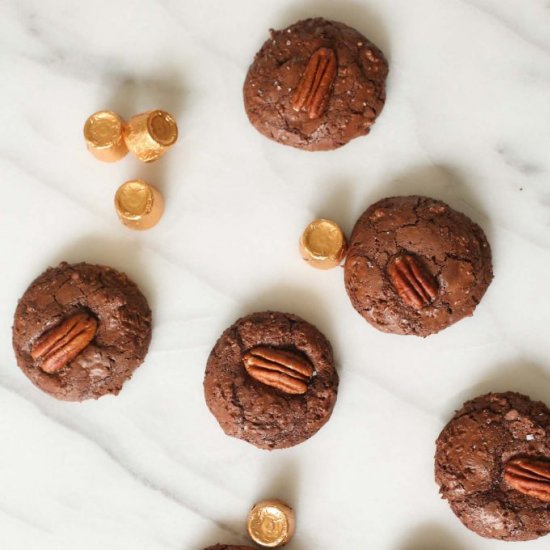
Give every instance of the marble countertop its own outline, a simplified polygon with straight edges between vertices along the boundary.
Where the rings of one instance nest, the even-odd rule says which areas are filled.
[[[0,4],[0,157],[2,200],[0,214],[2,282],[0,289],[0,547],[4,550],[200,550],[211,543],[246,543],[244,523],[248,509],[260,498],[279,497],[296,507],[298,531],[288,550],[491,550],[505,543],[481,539],[463,527],[440,498],[433,477],[434,442],[441,428],[464,400],[488,391],[516,390],[550,403],[549,329],[550,325],[550,0],[398,0],[340,1],[244,0],[220,1],[136,0],[73,2],[58,0],[3,0]],[[495,278],[475,315],[426,340],[382,334],[365,323],[352,308],[345,293],[341,268],[325,273],[308,268],[297,255],[297,238],[311,218],[323,216],[337,220],[348,233],[366,206],[387,195],[429,194],[466,213],[485,229],[493,250]],[[11,347],[12,316],[19,296],[38,273],[62,260],[106,263],[128,273],[142,288],[154,310],[154,334],[149,356],[118,396],[80,404],[58,402],[34,388],[17,367]],[[305,153],[267,141],[249,125],[242,104],[242,85],[248,65],[271,27],[278,28],[316,14],[354,25],[383,49],[390,61],[387,103],[371,134],[331,153]],[[269,453],[224,436],[203,402],[202,381],[206,358],[220,332],[241,314],[268,308],[291,311],[316,324],[333,342],[341,381],[338,401],[332,419],[313,439],[293,449]],[[160,161],[146,166],[129,157],[113,165],[98,163],[85,149],[81,129],[88,114],[107,107],[127,117],[151,108],[163,108],[175,114],[181,131],[177,145]],[[160,225],[146,233],[133,233],[118,223],[112,204],[117,185],[135,176],[149,180],[164,192],[167,208]],[[549,538],[513,545],[513,549],[548,549]]]

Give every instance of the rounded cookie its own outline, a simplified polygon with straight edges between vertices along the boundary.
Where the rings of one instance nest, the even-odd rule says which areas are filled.
[[[246,441],[260,448],[269,450],[290,447],[302,442],[316,433],[330,418],[337,396],[338,376],[333,364],[332,348],[329,342],[319,330],[309,323],[294,315],[276,312],[261,312],[249,315],[238,320],[222,334],[211,352],[207,363],[204,381],[204,392],[207,405],[226,434]]]
[[[353,306],[368,322],[381,331],[399,334],[411,334],[424,337],[437,332],[467,316],[471,315],[484,294],[493,277],[490,247],[482,229],[465,215],[452,209],[445,203],[431,198],[419,196],[403,196],[383,199],[372,205],[363,213],[354,227],[345,264],[345,286]]]
[[[465,526],[484,537],[513,541],[534,539],[550,532],[550,410],[541,402],[532,401],[529,397],[516,393],[508,392],[483,395],[465,403],[443,430],[437,440],[435,460],[435,479],[439,486],[442,498],[447,499],[453,511]],[[546,488],[546,501],[542,493],[534,494],[532,486],[533,479],[535,484]]]
[[[248,546],[237,545],[233,545],[215,544],[217,545],[207,547],[203,550],[255,550]]]
[[[385,101],[385,83],[388,71],[388,64],[382,52],[359,32],[345,24],[320,18],[301,20],[282,31],[270,30],[271,36],[256,55],[246,77],[243,90],[245,108],[250,121],[261,134],[280,143],[307,150],[328,150],[340,147],[356,137],[368,134],[372,125],[382,109]]]
[[[151,311],[145,298],[136,285],[124,274],[109,267],[84,263],[70,264],[64,262],[55,268],[49,268],[32,283],[19,301],[15,314],[13,330],[13,345],[18,365],[36,386],[58,399],[76,401],[100,397],[106,394],[118,394],[123,384],[143,361],[151,339]]]

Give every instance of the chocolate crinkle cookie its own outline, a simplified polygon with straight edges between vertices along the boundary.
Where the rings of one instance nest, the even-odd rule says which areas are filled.
[[[550,532],[550,410],[541,402],[532,401],[529,397],[516,393],[508,392],[483,395],[465,403],[443,430],[436,443],[435,476],[442,498],[448,500],[452,510],[466,527],[484,537],[510,541],[520,541],[534,539]]]
[[[123,384],[143,361],[151,339],[151,311],[145,298],[136,285],[124,274],[106,266],[82,263],[74,264],[62,263],[57,267],[48,269],[31,284],[20,300],[15,313],[13,331],[13,345],[19,367],[36,386],[58,399],[76,401],[100,397],[106,394],[118,394]]]
[[[270,311],[250,314],[238,320],[222,334],[211,352],[207,363],[204,381],[204,392],[207,405],[226,434],[246,441],[260,448],[269,450],[290,447],[304,441],[316,433],[329,419],[336,401],[338,382],[338,376],[333,364],[332,348],[329,342],[317,328],[295,315]]]
[[[421,196],[403,196],[382,199],[368,208],[361,216],[354,227],[345,264],[345,285],[353,307],[373,326],[384,332],[424,337],[437,332],[473,313],[493,278],[491,251],[483,230],[466,216],[441,201]]]
[[[329,150],[342,146],[354,138],[368,133],[385,102],[385,83],[388,71],[388,64],[381,51],[359,32],[345,24],[320,18],[300,21],[280,31],[271,30],[271,36],[256,55],[244,82],[244,105],[250,121],[261,134],[280,143],[307,150]]]

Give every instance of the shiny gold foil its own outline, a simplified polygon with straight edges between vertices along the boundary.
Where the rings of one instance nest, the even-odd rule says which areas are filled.
[[[117,213],[122,223],[129,228],[136,230],[143,230],[148,229],[156,225],[162,216],[164,209],[164,203],[162,195],[156,188],[142,180],[130,180],[121,185],[118,189],[115,196],[115,205]]]
[[[312,266],[319,269],[329,269],[340,265],[347,252],[347,245],[345,237],[341,229],[335,222],[325,219],[317,219],[310,223],[304,231],[300,239],[300,251],[303,259]]]
[[[125,130],[124,137],[128,149],[137,156],[137,158],[144,162],[151,162],[162,156],[168,149],[172,145],[176,142],[178,135],[178,130],[177,125],[173,117],[167,112],[160,110],[154,110],[134,116],[129,121]]]
[[[121,117],[112,111],[99,111],[90,116],[86,121],[84,128],[84,135],[88,149],[97,159],[106,162],[113,162],[121,159],[129,152],[124,139],[124,129],[125,123]]]
[[[283,502],[276,500],[266,500],[256,504],[249,513],[248,517],[247,526],[250,537],[259,545],[269,548],[276,548],[287,544],[293,536],[295,531],[295,518],[293,510]]]

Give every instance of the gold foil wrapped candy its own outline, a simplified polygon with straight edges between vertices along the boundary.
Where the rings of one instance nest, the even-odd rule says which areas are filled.
[[[142,180],[130,180],[121,185],[118,189],[115,196],[115,205],[117,213],[122,223],[130,229],[139,230],[149,229],[158,223],[164,211],[164,201],[162,196],[156,188]]]
[[[151,162],[156,160],[162,156],[176,141],[178,136],[178,127],[173,117],[167,112],[160,110],[153,110],[134,116],[129,120],[125,130],[124,136],[127,147],[140,160],[144,162]]]
[[[293,510],[286,504],[278,500],[264,500],[254,505],[248,516],[247,527],[250,537],[259,545],[269,548],[276,548],[287,544],[293,536],[295,531],[295,518]]]
[[[307,226],[300,239],[300,251],[303,259],[313,267],[320,269],[329,269],[340,265],[347,252],[347,243],[343,232],[339,226],[333,221],[325,219],[316,219]]]
[[[119,115],[111,111],[98,111],[89,117],[86,121],[84,127],[84,135],[88,149],[97,159],[106,162],[113,162],[121,159],[129,152],[124,139],[124,130],[125,122]]]

